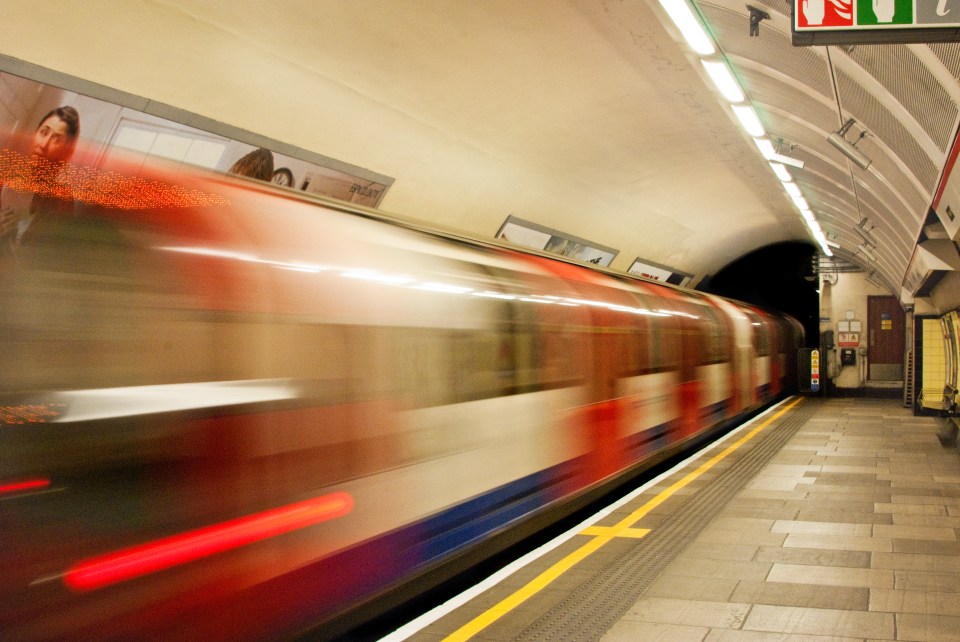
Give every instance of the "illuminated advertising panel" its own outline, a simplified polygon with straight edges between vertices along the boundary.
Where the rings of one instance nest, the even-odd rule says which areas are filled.
[[[509,215],[496,234],[497,238],[516,245],[529,248],[591,264],[607,267],[620,251],[555,230]]]
[[[57,109],[67,109],[77,123],[76,139],[87,149],[99,152],[100,164],[107,164],[113,155],[121,156],[129,162],[142,162],[152,159],[175,165],[198,167],[220,172],[241,175],[297,190],[331,197],[369,207],[378,207],[393,179],[294,147],[279,143],[238,140],[229,134],[191,126],[131,107],[9,73],[0,69],[0,148],[12,154],[25,152],[16,140],[30,141],[41,120]],[[4,161],[0,174],[0,189],[9,183],[10,163]],[[0,193],[0,207],[10,202]]]
[[[635,274],[653,280],[681,286],[686,286],[692,277],[692,275],[681,272],[677,270],[646,261],[638,257],[627,271],[631,274]]]

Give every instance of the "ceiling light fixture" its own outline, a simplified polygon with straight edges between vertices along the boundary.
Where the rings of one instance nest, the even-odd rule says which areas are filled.
[[[870,246],[864,243],[857,247],[857,251],[865,256],[872,261],[876,261],[877,258]]]
[[[755,144],[761,152],[765,159],[793,167],[799,169],[804,169],[804,161],[780,154],[775,150],[771,141],[766,138],[756,137],[753,139]]]
[[[771,160],[799,169],[803,170],[805,165],[804,161],[777,153],[775,153],[767,160]]]
[[[874,246],[877,245],[874,239],[871,235],[871,232],[875,229],[875,225],[868,218],[864,217],[854,228],[854,231],[867,243]]]
[[[746,99],[738,83],[734,78],[729,68],[725,62],[719,61],[715,61],[701,60],[702,64],[716,87],[727,100],[732,103],[740,103]]]
[[[754,142],[757,147],[765,159],[772,160],[776,154],[771,141],[765,138],[753,138]]]
[[[845,139],[845,135],[856,121],[850,117],[839,130],[828,135],[827,140],[836,148],[862,169],[866,170],[870,165],[872,161],[860,150],[855,145],[869,134],[864,128],[855,142],[851,143]]]
[[[793,179],[789,172],[786,168],[782,163],[774,162],[769,162],[771,168],[777,176],[783,183],[792,182]]]
[[[766,132],[755,111],[750,105],[733,105],[733,110],[738,119],[748,134],[755,138],[764,136]]]
[[[707,35],[700,21],[696,18],[685,0],[659,0],[661,4],[683,36],[686,41],[695,52],[701,55],[713,55],[716,51],[711,39]]]
[[[778,139],[776,149],[766,134],[766,130],[731,69],[725,54],[721,51],[717,60],[707,60],[701,57],[701,63],[714,84],[724,97],[730,102],[737,118],[753,140],[764,158],[769,161],[771,168],[789,193],[825,256],[833,256],[825,236],[808,204],[793,181],[793,177],[785,167],[804,169],[804,161],[779,153],[784,139]],[[695,6],[688,5],[688,0],[659,0],[661,5],[690,47],[701,56],[713,56],[719,50]],[[758,31],[755,27],[760,20],[769,18],[767,14],[748,5],[753,23],[750,35],[757,35]]]
[[[875,271],[871,271],[866,278],[867,281],[873,285],[879,288],[884,288],[883,284],[879,277]]]

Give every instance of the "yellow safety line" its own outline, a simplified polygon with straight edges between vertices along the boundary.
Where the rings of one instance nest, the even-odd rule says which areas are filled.
[[[799,397],[722,451],[676,482],[612,527],[589,526],[578,534],[592,536],[589,541],[550,567],[517,591],[444,638],[444,642],[458,642],[468,640],[542,590],[568,570],[616,537],[643,538],[651,529],[633,529],[633,525],[674,494],[695,480],[751,439],[800,402],[803,398]]]

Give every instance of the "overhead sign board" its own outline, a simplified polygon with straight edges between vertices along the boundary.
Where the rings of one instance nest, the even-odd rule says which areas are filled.
[[[960,0],[793,0],[793,45],[858,44],[944,42],[960,41]]]

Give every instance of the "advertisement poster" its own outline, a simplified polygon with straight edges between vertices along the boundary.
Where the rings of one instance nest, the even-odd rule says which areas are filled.
[[[54,110],[62,109],[78,127],[77,140],[106,163],[112,154],[122,154],[125,159],[145,162],[151,159],[160,159],[164,162],[247,176],[297,190],[331,197],[369,207],[378,207],[391,180],[379,182],[282,154],[102,100],[0,71],[0,145],[14,152],[30,153],[16,148],[32,138],[43,124],[41,120]]]
[[[605,247],[515,217],[509,215],[495,237],[516,245],[574,259],[586,263],[608,267],[619,251]]]

